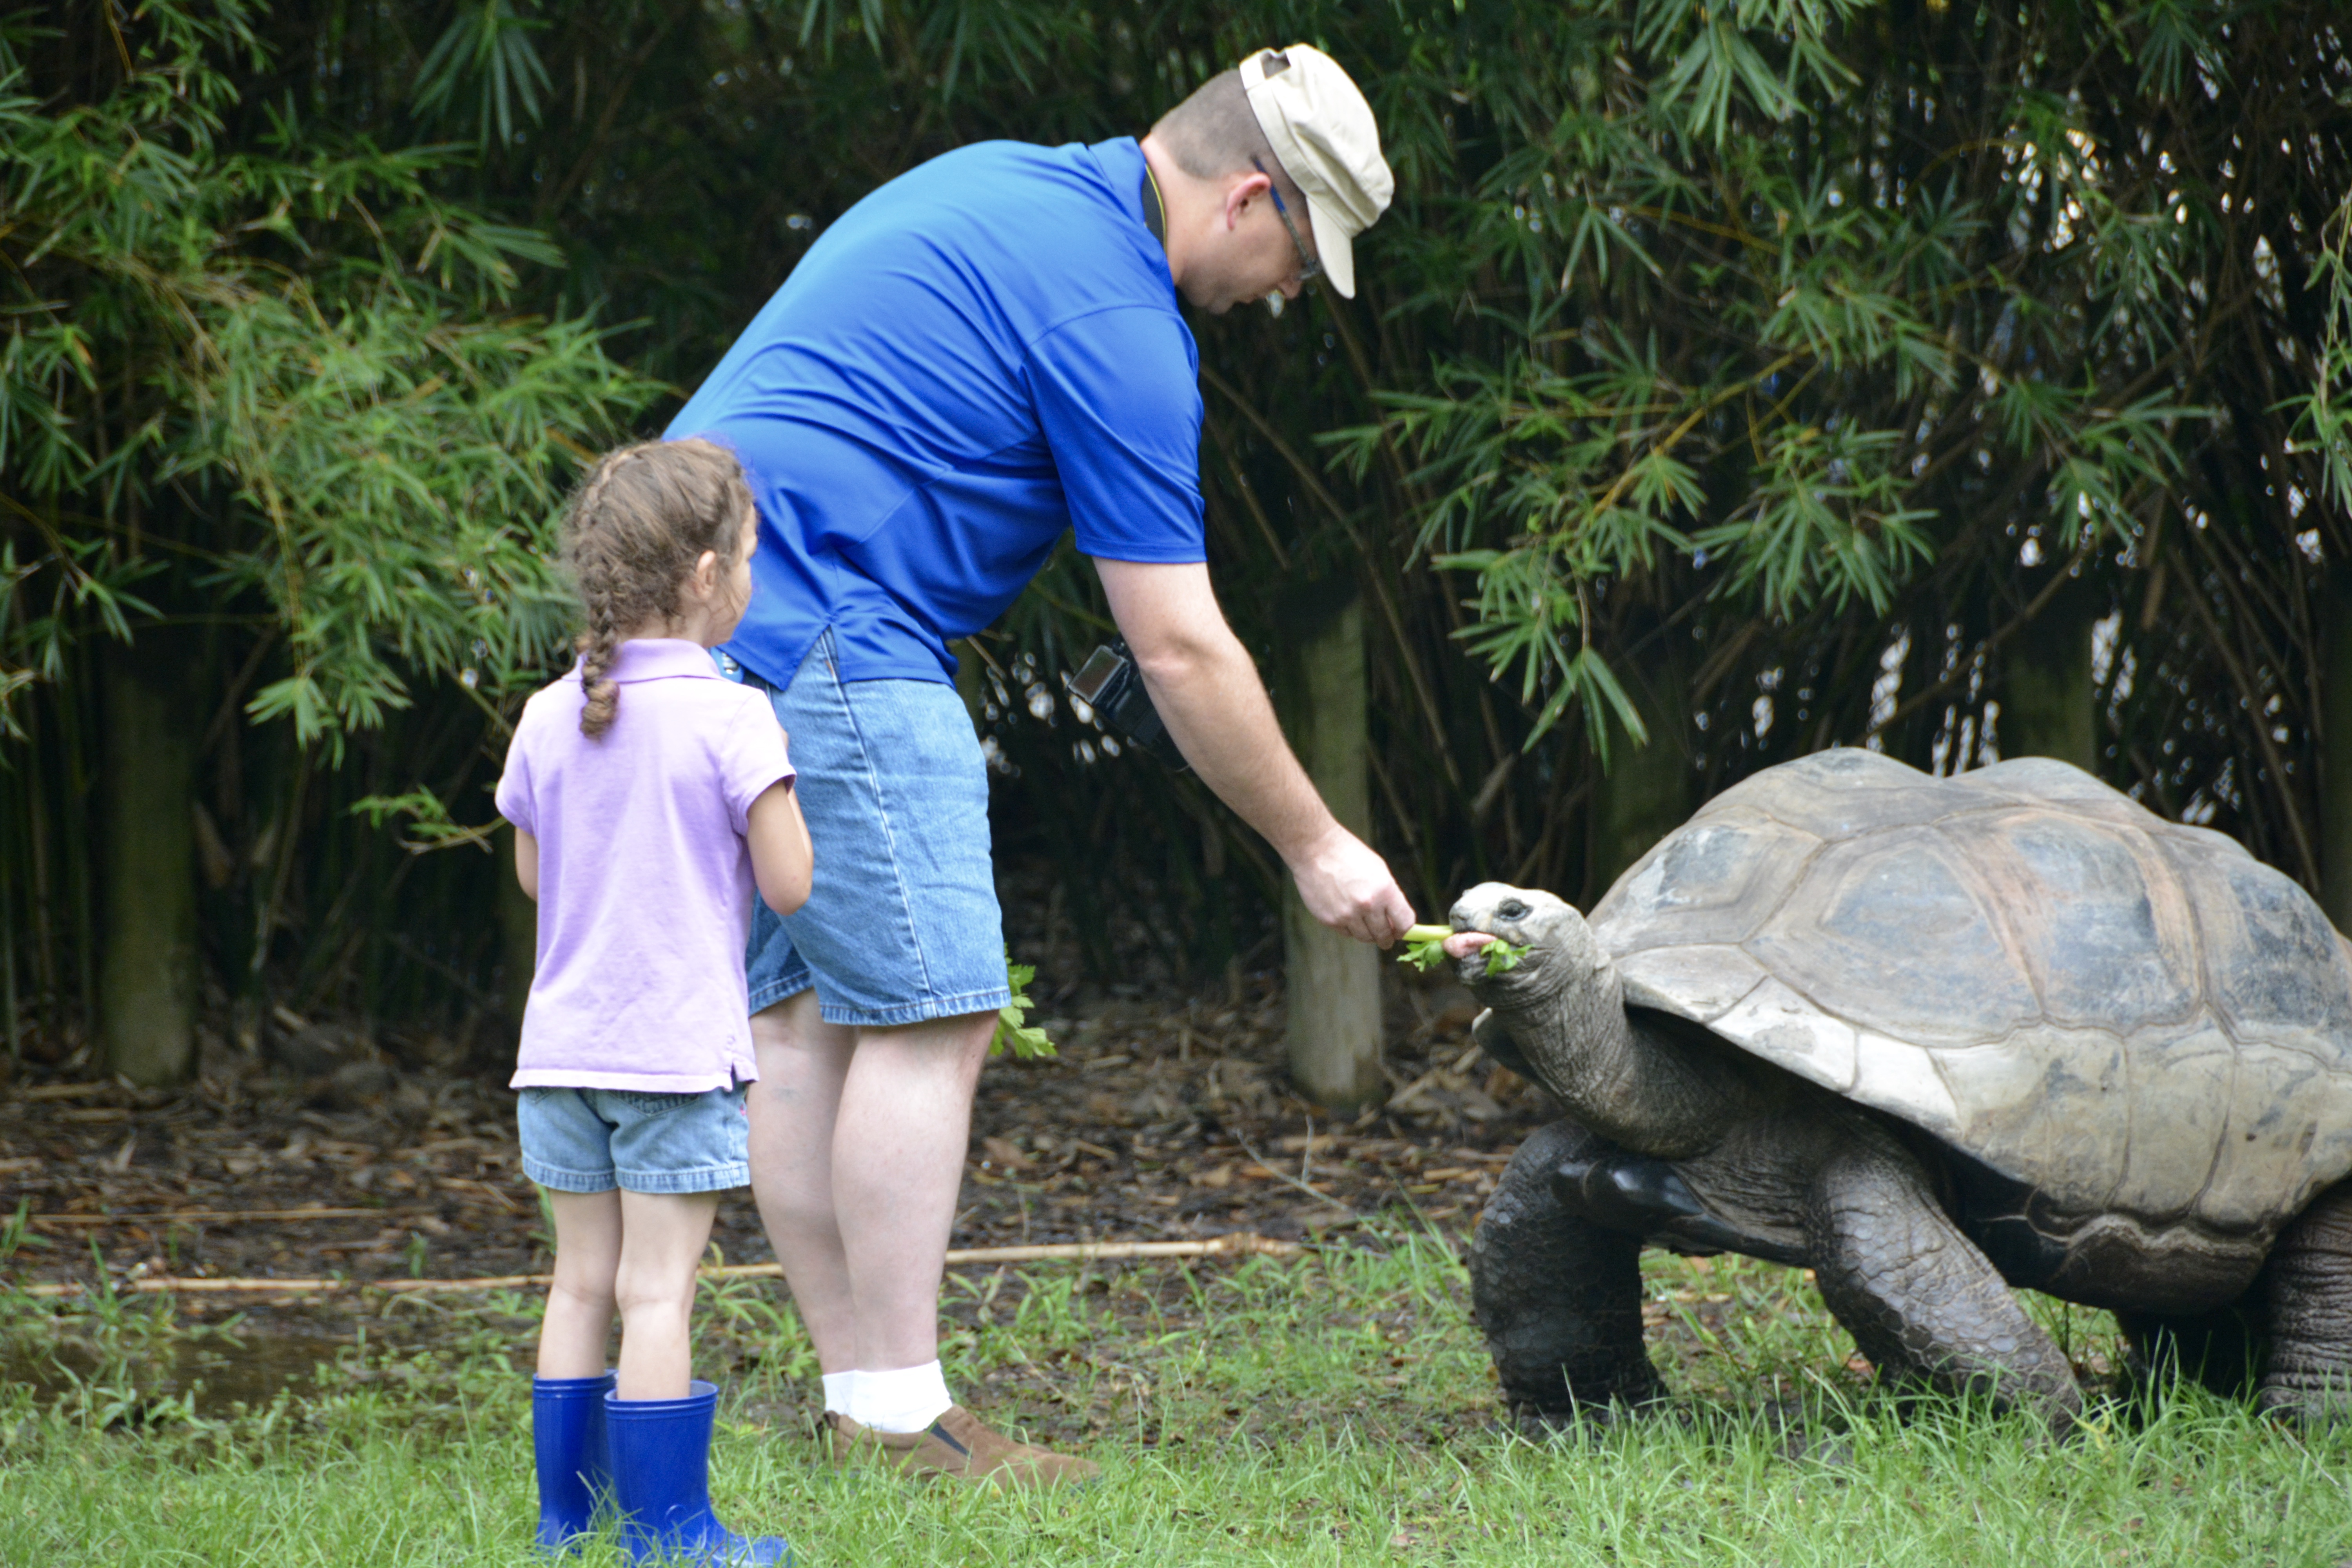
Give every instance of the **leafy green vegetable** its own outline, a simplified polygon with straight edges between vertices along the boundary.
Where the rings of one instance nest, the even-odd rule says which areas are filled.
[[[1398,962],[1425,972],[1446,961],[1442,946],[1444,940],[1454,933],[1449,926],[1418,924],[1410,927],[1402,938],[1403,951],[1399,954]]]
[[[1425,972],[1442,964],[1446,959],[1441,941],[1430,940],[1415,941],[1409,937],[1403,942],[1403,951],[1400,952],[1397,962]]]
[[[1504,973],[1517,966],[1529,951],[1528,946],[1503,942],[1498,940],[1485,948],[1486,962],[1486,973],[1490,976]]]
[[[1404,949],[1397,961],[1425,972],[1447,961],[1443,943],[1454,932],[1450,927],[1418,925],[1410,928],[1402,938]],[[1496,940],[1484,949],[1486,956],[1486,975],[1494,976],[1516,967],[1528,952],[1528,947]]]
[[[1042,1028],[1026,1025],[1025,1014],[1036,1005],[1027,994],[1027,987],[1035,975],[1034,967],[1013,963],[1007,949],[1007,983],[1013,1000],[1000,1009],[998,1021],[989,1051],[992,1057],[1010,1050],[1015,1058],[1026,1059],[1057,1057],[1057,1048]]]

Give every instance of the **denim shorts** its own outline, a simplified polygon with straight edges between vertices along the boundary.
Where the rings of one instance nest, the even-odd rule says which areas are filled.
[[[738,1086],[689,1094],[572,1087],[526,1087],[520,1090],[517,1115],[524,1174],[541,1186],[567,1193],[601,1193],[618,1188],[644,1194],[701,1194],[742,1187],[750,1182],[745,1087]]]
[[[755,900],[747,959],[750,1008],[756,1013],[814,985],[824,1020],[852,1026],[890,1026],[997,1009],[1010,1002],[1001,917],[992,871],[986,764],[968,710],[952,685],[902,678],[845,682],[838,679],[832,632],[820,637],[787,688],[769,691],[798,774],[794,786],[814,847],[814,889],[801,910],[782,919]],[[746,674],[732,659],[719,655],[721,670],[740,680]]]

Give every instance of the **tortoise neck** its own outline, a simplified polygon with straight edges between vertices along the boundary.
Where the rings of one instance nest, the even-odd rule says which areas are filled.
[[[1661,1158],[1683,1158],[1714,1145],[1732,1119],[1731,1087],[1685,1044],[1662,1030],[1643,1029],[1628,1017],[1619,972],[1598,950],[1581,975],[1565,973],[1545,976],[1549,983],[1497,1002],[1497,1012],[1544,1085],[1589,1131],[1629,1151]]]

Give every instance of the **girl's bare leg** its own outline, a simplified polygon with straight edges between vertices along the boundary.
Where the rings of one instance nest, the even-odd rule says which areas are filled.
[[[718,1205],[718,1194],[646,1194],[624,1191],[619,1197],[621,1244],[613,1292],[624,1324],[615,1395],[624,1402],[686,1398],[691,1375],[689,1318],[696,1289],[696,1270],[707,1245]]]
[[[606,1350],[615,1309],[614,1283],[622,1251],[623,1215],[620,1193],[578,1194],[548,1190],[547,1194],[556,1222],[556,1256],[538,1354],[537,1373],[545,1378],[600,1377],[607,1367]]]

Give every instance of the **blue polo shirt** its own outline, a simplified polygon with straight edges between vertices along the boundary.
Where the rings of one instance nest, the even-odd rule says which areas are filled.
[[[1087,555],[1149,563],[1205,561],[1197,449],[1202,419],[1197,347],[1181,317],[1164,251],[1144,223],[1139,194],[1145,163],[1132,138],[1090,145],[974,144],[943,155],[880,187],[844,214],[820,238],[666,430],[669,438],[705,435],[734,449],[748,471],[761,521],[752,603],[727,651],[778,686],[789,681],[821,632],[834,629],[841,679],[953,679],[948,642],[991,624],[1043,565],[1066,526]]]

